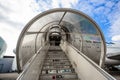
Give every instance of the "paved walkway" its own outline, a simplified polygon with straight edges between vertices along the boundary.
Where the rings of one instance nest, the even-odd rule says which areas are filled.
[[[3,73],[1,74],[0,72],[0,79],[5,80],[3,79],[7,80],[6,79],[16,80],[16,78],[17,78],[19,74],[17,73]]]

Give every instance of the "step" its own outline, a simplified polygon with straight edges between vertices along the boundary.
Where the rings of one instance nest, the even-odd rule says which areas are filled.
[[[54,57],[56,56],[52,56],[50,57],[48,56],[45,58],[50,59],[48,58],[57,59],[67,59],[67,57],[63,56],[58,56]]]
[[[69,69],[73,69],[74,71],[74,68],[73,68],[67,67],[69,68],[43,68],[43,70],[49,70],[47,69],[52,70],[60,70]]]
[[[40,79],[53,79],[53,76],[60,76],[65,79],[72,79],[76,78],[77,79],[78,78],[76,73],[70,73],[66,74],[65,72],[65,74],[61,73],[59,74],[41,74]]]
[[[75,70],[72,68],[68,68],[70,69],[48,69],[44,70],[43,68],[42,73],[42,74],[46,74],[57,73],[55,74],[62,73],[75,73]]]
[[[56,65],[52,64],[43,64],[43,66],[61,66],[61,64],[54,64]],[[71,64],[62,64],[62,66],[71,66]]]
[[[77,78],[66,78],[68,79],[63,78],[59,79],[61,78],[57,79],[39,79],[42,80],[80,80]]]
[[[68,58],[64,52],[63,52],[59,46],[50,46],[50,47],[47,54],[45,60],[44,58],[44,62],[40,77],[40,80],[78,80],[77,74],[76,74],[74,69],[71,64]]]
[[[65,57],[56,57],[52,58],[48,57],[45,59],[68,59]]]
[[[43,69],[56,68],[56,69],[59,68],[72,68],[72,64],[71,66],[65,66],[61,65],[57,66],[53,65],[55,66],[51,65],[53,66],[43,66]]]
[[[47,54],[46,57],[49,56],[65,56],[66,58],[66,55],[64,54]]]
[[[49,50],[61,50],[62,52],[61,47],[57,46],[56,46],[50,46]]]
[[[55,54],[57,55],[48,55],[45,57],[66,57],[67,59],[66,55],[59,55]]]
[[[55,53],[59,54],[63,54],[65,53],[61,50],[51,50],[47,52],[49,53],[47,54],[57,54]]]
[[[64,54],[47,54],[47,56],[67,56]]]
[[[71,62],[67,59],[55,59],[51,60],[53,59],[49,59],[44,61],[45,62],[54,62],[52,63],[59,62]]]
[[[70,61],[46,61],[43,63],[48,64],[50,63],[51,64],[59,64],[66,63],[70,63]]]
[[[44,65],[70,65],[72,63],[68,62],[45,62]]]
[[[55,52],[48,52],[47,55],[67,55],[65,53],[61,51],[62,52],[58,52],[54,51]]]
[[[48,55],[45,57],[66,57],[66,55],[59,55],[55,54],[57,55]]]

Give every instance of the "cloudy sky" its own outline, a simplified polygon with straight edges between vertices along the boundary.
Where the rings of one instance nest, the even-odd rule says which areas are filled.
[[[35,16],[40,13],[46,10],[48,10],[54,8],[69,8],[76,9],[83,12],[91,17],[97,22],[103,32],[105,36],[106,41],[108,42],[112,41],[113,42],[120,42],[120,0],[84,0],[0,0],[0,36],[6,41],[8,46],[7,50],[7,54],[10,53],[12,53],[12,50],[15,48],[17,41],[19,35],[22,30],[27,22]]]

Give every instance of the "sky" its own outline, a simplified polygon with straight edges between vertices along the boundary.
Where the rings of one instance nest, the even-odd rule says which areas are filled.
[[[83,12],[92,18],[100,27],[105,37],[106,42],[120,42],[120,0],[84,0],[0,0],[0,36],[6,41],[8,49],[7,47],[6,55],[7,54],[15,55],[11,52],[13,52],[13,50],[16,46],[17,41],[20,34],[20,33],[26,24],[34,17],[38,14],[44,11],[55,8],[70,8],[78,10]]]

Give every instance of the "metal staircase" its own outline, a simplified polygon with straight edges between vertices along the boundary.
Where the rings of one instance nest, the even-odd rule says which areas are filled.
[[[47,54],[46,55],[43,66],[39,79],[40,80],[78,80],[78,77],[69,60],[65,54],[60,47],[61,46],[50,46],[50,47]]]
[[[18,80],[98,80],[96,79],[103,80],[117,80],[111,76],[107,73],[91,60],[87,57],[81,52],[73,47],[69,44],[68,46],[66,43],[67,48],[67,52],[65,53],[68,53],[69,59],[68,58],[66,54],[61,50],[65,48],[64,47],[60,48],[60,46],[51,46],[49,47],[48,45],[42,48],[40,48],[38,53],[32,57],[26,65],[24,69],[17,79]],[[78,67],[73,68],[71,61],[75,61],[74,62]],[[77,73],[74,71],[77,70]]]

